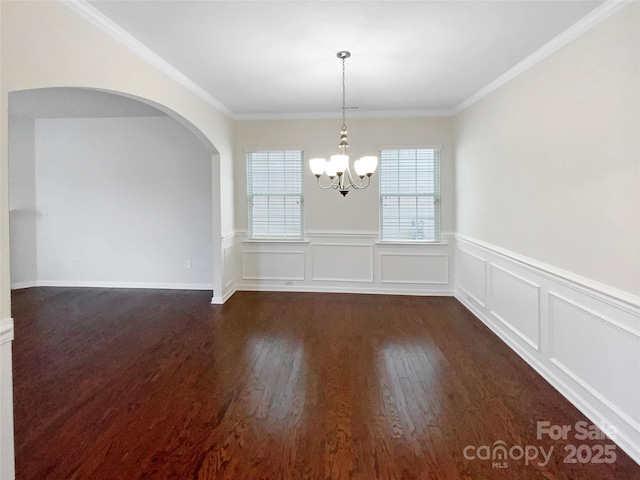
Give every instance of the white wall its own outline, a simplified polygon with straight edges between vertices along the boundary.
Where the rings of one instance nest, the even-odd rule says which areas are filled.
[[[322,231],[378,232],[379,176],[374,174],[370,188],[359,191],[352,191],[344,198],[338,192],[322,190],[316,186],[316,179],[308,167],[308,159],[316,157],[328,157],[338,152],[340,119],[320,120],[242,121],[236,123],[235,143],[236,211],[235,222],[238,230],[247,230],[246,181],[246,163],[244,147],[291,147],[304,149],[304,167],[305,231]],[[350,159],[356,159],[365,155],[378,155],[379,146],[400,145],[414,146],[428,144],[442,144],[441,164],[442,204],[442,232],[452,232],[454,225],[454,157],[453,118],[437,118],[353,119],[347,119]]]
[[[210,154],[192,134],[168,116],[140,118],[106,118],[40,119],[35,121],[35,150],[33,131],[27,122],[12,122],[11,151],[23,151],[25,155],[10,156],[11,178],[23,171],[36,177],[15,179],[17,188],[11,190],[11,203],[18,205],[35,199],[32,209],[25,208],[24,216],[33,222],[37,235],[37,275],[32,285],[61,285],[138,286],[212,289],[212,202]],[[18,282],[33,270],[35,258],[15,257],[15,250],[12,254],[12,283]],[[27,228],[12,230],[12,245],[31,248],[34,231]],[[28,165],[28,154],[35,151],[35,169]]]
[[[529,257],[580,276],[635,295],[640,295],[640,105],[639,71],[640,53],[638,2],[627,7],[463,112],[456,119],[457,232]]]
[[[234,240],[228,239],[223,246],[227,263],[237,265],[235,277],[226,279],[230,286],[234,281],[239,289],[263,289],[348,292],[430,294],[451,294],[453,290],[453,261],[449,234],[454,225],[453,122],[451,118],[391,118],[385,119],[347,119],[351,160],[364,155],[377,155],[380,146],[415,146],[429,144],[442,144],[441,166],[442,218],[443,243],[435,244],[410,245],[401,243],[379,243],[379,176],[375,174],[368,189],[350,192],[345,198],[335,190],[322,190],[316,184],[316,179],[308,167],[308,158],[325,157],[337,153],[341,120],[249,121],[237,122],[235,139],[236,221],[240,235]],[[305,238],[302,242],[251,241],[246,239],[247,215],[245,150],[249,148],[301,148],[304,152],[304,216]]]
[[[456,296],[461,301],[596,424],[605,429],[620,447],[640,463],[640,236],[640,4],[636,1],[461,113],[456,120],[457,249]]]
[[[36,221],[35,157],[35,142],[34,119],[14,117],[9,125],[9,156],[11,160],[9,167],[9,189],[11,249],[11,275],[12,285],[30,285],[35,283],[37,278]]]

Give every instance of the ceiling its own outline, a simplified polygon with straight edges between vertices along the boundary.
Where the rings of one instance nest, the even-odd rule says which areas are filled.
[[[409,112],[425,114],[450,111],[601,5],[602,1],[568,0],[450,1],[136,1],[89,1],[90,5],[117,24],[221,103],[237,118],[328,115],[339,114],[341,106],[341,61],[335,57],[339,50],[350,50],[353,56],[346,61],[347,105],[359,108],[354,116]]]

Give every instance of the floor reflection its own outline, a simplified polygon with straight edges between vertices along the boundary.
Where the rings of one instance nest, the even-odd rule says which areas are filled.
[[[302,343],[294,339],[269,336],[254,336],[247,341],[244,359],[247,366],[247,378],[242,394],[247,416],[254,419],[257,425],[269,433],[281,432],[289,429],[300,420],[304,410],[306,395],[305,383],[307,367]]]
[[[377,377],[382,395],[381,400],[381,406],[387,418],[395,419],[396,430],[398,436],[406,435],[414,439],[421,438],[430,438],[435,434],[439,433],[439,419],[441,407],[438,394],[439,380],[438,364],[429,360],[430,352],[427,344],[395,343],[384,346],[377,354]]]

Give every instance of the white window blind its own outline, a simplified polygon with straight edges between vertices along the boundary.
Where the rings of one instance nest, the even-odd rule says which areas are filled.
[[[263,151],[247,153],[247,181],[249,238],[265,237],[272,238],[301,238],[303,233],[302,214],[303,197],[302,192],[302,174],[303,164],[302,151],[288,150],[281,151]]]
[[[380,234],[381,240],[422,241],[440,241],[440,150],[431,148],[382,150],[380,157]]]

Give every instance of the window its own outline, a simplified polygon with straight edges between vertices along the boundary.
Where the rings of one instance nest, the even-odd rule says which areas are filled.
[[[303,233],[302,210],[303,197],[302,192],[302,172],[303,164],[302,151],[290,150],[280,150],[278,151],[257,151],[247,153],[247,172],[248,220],[249,238],[301,238]]]
[[[416,149],[398,149],[380,150],[380,238],[384,241],[440,241],[440,148],[418,148]]]

